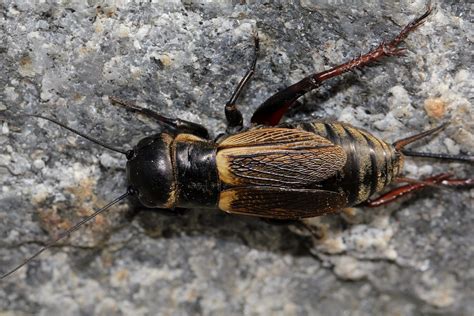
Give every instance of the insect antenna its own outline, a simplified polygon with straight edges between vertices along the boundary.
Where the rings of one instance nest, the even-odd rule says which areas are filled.
[[[108,149],[128,156],[129,152],[109,145],[104,143],[89,136],[58,121],[52,118],[36,114],[22,114],[19,116],[26,116],[39,118],[50,121],[51,122],[62,127],[96,144]]]
[[[419,157],[440,159],[443,160],[454,160],[468,162],[474,162],[474,156],[466,155],[454,155],[439,153],[421,152],[417,152],[405,149],[404,148],[405,146],[414,142],[421,139],[434,134],[444,129],[449,123],[444,123],[444,124],[429,130],[398,140],[393,143],[393,146],[403,154],[407,156]]]
[[[128,191],[117,198],[103,207],[96,211],[92,214],[83,219],[67,230],[58,235],[57,237],[49,241],[48,243],[35,253],[26,259],[25,258],[24,262],[18,265],[14,268],[1,276],[0,279],[1,281],[18,270],[30,262],[46,250],[57,244],[60,241],[65,238],[70,236],[70,234],[76,231],[84,224],[90,221],[100,214],[104,212],[114,205],[118,203],[127,197],[134,194],[133,189],[128,189]]]

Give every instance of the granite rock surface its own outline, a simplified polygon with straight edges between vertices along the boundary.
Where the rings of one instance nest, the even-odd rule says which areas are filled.
[[[389,4],[376,1],[169,1],[150,3],[138,1],[7,1],[0,2],[0,273],[4,273],[57,234],[126,191],[125,157],[86,141],[44,120],[15,116],[19,113],[36,113],[52,117],[118,148],[130,149],[142,138],[160,129],[154,122],[110,104],[107,97],[116,96],[170,116],[205,124],[215,135],[225,131],[224,105],[252,59],[252,33],[257,31],[262,42],[256,75],[238,103],[247,121],[257,106],[274,93],[310,73],[323,70],[363,53],[395,35],[407,23],[426,9],[423,1],[396,1]],[[7,279],[0,282],[0,313],[7,315],[271,315],[408,315],[433,314],[472,315],[474,311],[474,190],[429,190],[381,209],[356,209],[308,221],[322,236],[318,241],[298,226],[274,225],[252,218],[228,215],[218,211],[194,210],[171,212],[143,209],[133,200],[121,203]],[[473,30],[471,5],[462,1],[432,1],[436,9],[426,23],[405,41],[406,57],[385,59],[377,64],[333,80],[301,99],[297,109],[288,114],[287,120],[334,118],[371,131],[389,142],[447,121],[452,123],[439,136],[418,146],[422,150],[455,154],[473,153],[474,143],[472,49]],[[416,178],[447,171],[462,177],[473,176],[473,164],[443,163],[425,159],[407,159],[404,174]]]

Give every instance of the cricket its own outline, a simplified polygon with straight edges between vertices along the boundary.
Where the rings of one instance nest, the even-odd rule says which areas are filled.
[[[192,208],[216,209],[232,214],[240,214],[275,220],[298,220],[337,212],[346,207],[359,206],[376,207],[386,205],[410,193],[432,187],[472,188],[474,178],[459,178],[449,173],[436,174],[422,179],[413,179],[402,176],[405,157],[420,157],[473,163],[474,156],[412,151],[406,147],[419,140],[433,136],[445,128],[447,123],[392,141],[380,139],[369,132],[343,122],[331,121],[302,121],[282,123],[282,118],[301,96],[319,87],[330,79],[388,57],[402,56],[406,50],[401,45],[408,35],[422,25],[433,10],[429,7],[424,13],[405,26],[393,39],[383,42],[371,51],[328,70],[312,74],[271,96],[258,107],[248,124],[244,124],[242,114],[236,104],[243,89],[250,81],[256,69],[260,45],[258,35],[254,34],[254,56],[250,67],[238,84],[224,108],[227,121],[227,131],[215,139],[211,139],[209,131],[202,125],[180,119],[170,118],[149,109],[137,106],[130,102],[111,96],[111,103],[155,121],[162,127],[160,132],[142,139],[130,150],[111,146],[50,117],[33,114],[27,116],[50,121],[96,144],[125,156],[128,189],[109,203],[52,240],[33,255],[3,275],[1,279],[6,278],[49,248],[116,204],[135,195],[143,206],[157,209]],[[388,190],[394,183],[399,185]]]

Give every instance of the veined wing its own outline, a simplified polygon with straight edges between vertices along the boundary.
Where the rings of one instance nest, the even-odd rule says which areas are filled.
[[[309,132],[296,129],[276,128],[258,128],[230,136],[222,141],[218,146],[217,157],[217,165],[220,178],[223,183],[232,186],[255,185],[259,186],[263,185],[283,187],[308,187],[333,176],[346,164],[346,154],[342,147],[334,144],[325,138]]]

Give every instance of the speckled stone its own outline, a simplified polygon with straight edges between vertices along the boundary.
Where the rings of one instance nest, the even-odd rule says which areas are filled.
[[[320,71],[361,54],[397,33],[403,25],[425,10],[425,1],[335,1],[313,0],[287,1],[136,1],[102,1],[100,6],[80,1],[5,1],[0,6],[0,272],[7,271],[49,239],[125,191],[125,160],[120,154],[98,147],[43,120],[14,116],[22,112],[49,115],[114,146],[127,149],[158,128],[154,123],[108,103],[108,96],[119,96],[170,116],[202,123],[216,135],[225,130],[223,106],[252,59],[252,33],[257,31],[261,40],[261,51],[255,76],[239,103],[246,119],[268,96],[315,71]],[[232,216],[216,211],[194,210],[182,213],[142,209],[135,201],[120,204],[72,236],[63,246],[56,247],[0,283],[0,314],[79,315],[400,315],[440,314],[467,315],[474,314],[474,191],[428,190],[408,200],[379,209],[352,209],[333,215],[306,221],[324,236],[318,242],[298,226],[272,225],[252,218]],[[463,1],[432,2],[437,8],[425,24],[406,40],[407,54],[401,58],[388,58],[375,65],[333,80],[301,99],[302,106],[288,115],[288,120],[325,118],[342,120],[391,141],[449,120],[452,124],[435,139],[418,145],[425,151],[472,154],[474,145],[473,92],[470,5]],[[424,159],[407,159],[406,176],[417,177],[445,171],[472,178],[473,164],[439,163]]]

